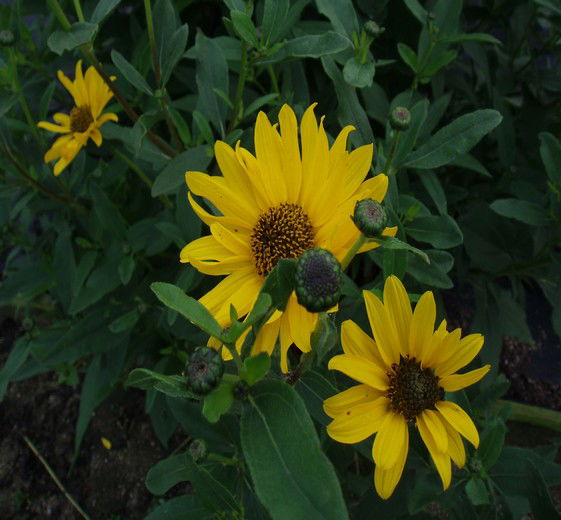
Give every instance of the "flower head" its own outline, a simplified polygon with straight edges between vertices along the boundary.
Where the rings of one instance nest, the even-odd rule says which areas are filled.
[[[318,124],[312,106],[307,109],[300,124],[300,140],[296,115],[287,104],[279,112],[279,127],[271,125],[266,115],[260,111],[255,128],[255,156],[238,144],[234,149],[219,140],[215,146],[215,155],[223,176],[212,176],[197,172],[187,172],[186,179],[190,191],[189,199],[195,212],[210,228],[210,235],[197,239],[183,248],[179,259],[208,275],[227,275],[220,283],[200,299],[222,326],[229,326],[230,304],[234,306],[241,317],[252,308],[266,276],[281,258],[297,258],[310,247],[329,249],[340,262],[360,234],[350,218],[356,201],[368,197],[381,201],[387,192],[388,180],[384,174],[365,180],[371,165],[373,149],[371,143],[348,153],[346,145],[348,134],[354,129],[350,126],[345,127],[330,146],[322,121]],[[305,352],[310,350],[310,336],[317,324],[317,315],[300,306],[293,292],[284,311],[275,313],[259,332],[253,352],[272,351],[280,337],[281,369],[288,371],[287,352],[292,343]],[[192,193],[210,201],[220,214],[210,214],[194,200]],[[365,251],[377,246],[370,242],[359,251]],[[385,234],[393,236],[397,228],[387,228]]]
[[[55,113],[53,119],[57,124],[44,121],[38,122],[39,127],[55,133],[65,134],[57,139],[43,158],[46,163],[57,159],[54,169],[54,174],[58,175],[70,164],[82,147],[86,145],[90,137],[99,148],[102,142],[102,136],[99,130],[102,124],[109,120],[117,122],[119,117],[113,113],[101,114],[112,96],[111,91],[94,67],[90,66],[84,75],[82,71],[82,64],[80,59],[76,65],[75,78],[72,82],[60,69],[57,74],[60,81],[73,97],[75,105],[69,114]],[[112,75],[111,80],[116,79]]]
[[[445,320],[434,332],[436,308],[432,292],[428,291],[423,294],[413,312],[405,289],[397,277],[390,276],[384,285],[384,304],[372,292],[363,292],[374,341],[350,320],[343,323],[341,333],[344,354],[332,357],[328,368],[340,371],[360,383],[324,401],[324,410],[333,420],[327,427],[328,435],[341,443],[357,443],[376,433],[372,453],[375,464],[374,484],[379,495],[385,499],[391,495],[401,477],[407,456],[409,441],[409,423],[417,428],[446,489],[451,482],[451,459],[459,468],[465,464],[465,449],[460,434],[476,447],[479,443],[479,434],[471,419],[461,407],[444,399],[444,393],[456,391],[479,381],[490,369],[489,365],[461,374],[455,373],[475,358],[484,343],[481,334],[471,334],[461,338],[460,328],[448,333]]]

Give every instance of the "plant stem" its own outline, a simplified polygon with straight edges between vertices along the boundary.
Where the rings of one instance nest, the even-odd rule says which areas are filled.
[[[499,400],[496,405],[498,409],[504,406],[509,406],[511,410],[508,419],[514,421],[521,422],[550,429],[557,432],[561,432],[561,412],[545,408],[506,400]]]
[[[214,461],[219,462],[225,465],[236,465],[238,464],[238,460],[234,458],[225,457],[221,455],[213,453],[209,453],[207,458],[210,460]]]
[[[135,172],[138,176],[148,187],[151,192],[153,184],[152,180],[148,176],[144,171],[125,154],[118,149],[110,143],[108,143],[110,147],[114,154],[122,160],[129,168]],[[173,206],[170,200],[165,195],[161,195],[158,197],[167,209],[171,209]]]
[[[151,0],[144,0],[145,15],[147,24],[147,28],[149,40],[151,51],[151,55],[153,68],[157,84],[160,85],[161,81],[161,75],[158,58],[156,46],[154,28],[152,12],[151,5]]]
[[[69,32],[71,29],[71,25],[69,21],[61,7],[58,0],[47,0],[47,2],[53,12],[64,30]]]
[[[60,481],[57,476],[49,465],[39,452],[38,450],[28,437],[24,435],[23,438],[24,441],[33,453],[39,460],[57,486],[62,492],[67,499],[80,515],[86,520],[90,520],[89,515],[85,512],[75,500],[68,492],[65,488]]]
[[[363,244],[367,242],[367,237],[361,232],[357,240],[348,252],[341,263],[341,267],[344,272]]]
[[[79,23],[80,22],[84,22],[85,20],[84,15],[82,9],[80,0],[73,0],[74,7],[78,18]]]
[[[241,358],[238,352],[237,351],[235,344],[226,343],[224,344],[228,350],[231,354],[235,362],[237,367],[238,373],[240,373],[243,367]]]
[[[242,110],[242,99],[247,73],[247,45],[245,41],[241,44],[241,59],[240,70],[232,112],[232,116],[228,128],[227,133],[231,132],[237,125],[240,119],[240,113]]]
[[[280,96],[280,91],[276,75],[273,67],[270,63],[267,67],[271,81],[274,92]]]
[[[386,161],[385,167],[386,175],[392,175],[391,167],[394,157],[396,151],[401,137],[401,131],[397,130],[396,129],[390,152]]]

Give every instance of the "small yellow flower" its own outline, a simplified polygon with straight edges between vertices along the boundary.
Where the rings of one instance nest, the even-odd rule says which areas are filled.
[[[455,403],[444,400],[444,393],[459,390],[477,382],[489,371],[490,365],[462,374],[454,373],[474,359],[482,347],[484,339],[481,334],[471,334],[461,338],[461,329],[447,332],[445,319],[434,332],[436,308],[432,291],[425,292],[412,312],[407,292],[398,278],[391,276],[385,282],[383,303],[369,291],[363,292],[374,341],[353,322],[349,320],[342,324],[341,337],[344,354],[332,357],[328,368],[340,371],[360,383],[324,401],[324,410],[333,420],[327,427],[328,434],[335,440],[342,443],[358,443],[376,433],[372,453],[375,464],[374,484],[379,495],[385,500],[390,497],[400,479],[408,453],[410,422],[418,429],[446,490],[451,482],[451,459],[459,468],[465,464],[465,450],[460,434],[477,448],[479,437],[476,427],[464,410]]]
[[[349,153],[347,149],[347,137],[354,127],[348,126],[343,129],[330,147],[322,120],[319,125],[314,114],[315,103],[305,111],[300,126],[300,138],[296,116],[287,104],[279,112],[279,127],[271,124],[263,112],[259,113],[255,128],[255,155],[237,144],[235,149],[218,140],[215,146],[215,154],[222,176],[212,176],[197,172],[187,172],[186,179],[190,191],[189,200],[195,212],[210,228],[211,233],[186,245],[181,252],[180,261],[190,264],[204,274],[227,277],[200,299],[223,327],[230,325],[230,305],[234,305],[239,316],[244,316],[252,307],[267,275],[281,258],[297,258],[306,250],[313,247],[329,249],[340,262],[360,235],[351,218],[356,202],[364,198],[384,199],[388,185],[388,178],[382,174],[366,179],[372,161],[373,145],[364,145]],[[260,332],[254,346],[254,353],[265,351],[271,353],[280,337],[281,367],[284,372],[288,371],[287,352],[292,343],[305,353],[310,350],[310,336],[317,324],[317,316],[299,305],[293,292],[284,312],[276,312]],[[219,211],[218,215],[209,213],[194,200],[191,193],[206,198]],[[398,228],[386,228],[383,234],[393,236]],[[378,244],[365,244],[360,251],[371,249]]]
[[[117,122],[119,117],[113,113],[101,113],[112,96],[111,91],[93,66],[89,67],[85,74],[82,73],[82,64],[80,59],[76,65],[75,78],[73,82],[59,70],[57,74],[60,81],[73,97],[76,106],[67,114],[55,112],[53,119],[57,124],[44,121],[38,122],[39,127],[55,133],[66,134],[58,138],[44,156],[45,163],[58,159],[54,169],[54,175],[58,175],[70,164],[82,147],[86,145],[90,137],[98,147],[102,144],[102,136],[99,130],[102,124],[109,120]],[[112,81],[116,78],[112,76]]]

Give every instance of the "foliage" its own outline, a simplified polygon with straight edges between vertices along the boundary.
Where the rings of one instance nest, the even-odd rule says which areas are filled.
[[[175,497],[153,510],[146,518],[370,518],[427,518],[426,506],[434,501],[456,518],[517,518],[532,510],[536,518],[554,518],[548,487],[561,482],[554,450],[504,445],[509,409],[496,403],[508,386],[498,370],[503,335],[532,340],[526,317],[528,289],[541,291],[550,304],[552,329],[561,337],[561,175],[559,47],[561,6],[553,1],[472,2],[459,0],[403,1],[328,0],[120,1],[14,0],[0,6],[0,29],[13,32],[15,43],[0,45],[0,242],[0,306],[8,307],[25,327],[0,371],[0,399],[11,382],[56,370],[64,381],[76,384],[71,374],[80,374],[81,402],[76,426],[75,457],[95,409],[111,395],[133,385],[146,391],[146,411],[163,446],[180,426],[186,437],[206,439],[210,453],[206,461],[195,463],[184,449],[153,466],[146,481],[149,490],[160,497],[179,482],[191,481],[195,494]],[[217,282],[178,260],[181,247],[207,233],[187,200],[184,171],[219,172],[212,149],[218,139],[252,149],[253,124],[260,109],[276,121],[280,107],[288,102],[299,115],[314,101],[331,138],[346,124],[357,128],[349,137],[353,146],[376,143],[371,174],[387,173],[390,185],[384,204],[398,236],[379,240],[383,246],[355,258],[346,273],[338,314],[322,316],[311,340],[317,356],[291,354],[292,373],[280,374],[278,354],[249,356],[255,336],[275,311],[284,309],[293,288],[295,260],[281,260],[271,272],[249,317],[238,317],[234,308],[231,327],[223,328],[197,300]],[[360,290],[379,291],[388,275],[397,274],[412,294],[453,288],[474,296],[473,330],[486,336],[478,363],[491,363],[493,375],[479,387],[461,393],[458,402],[477,420],[482,440],[444,494],[418,438],[400,484],[391,500],[381,501],[372,490],[370,447],[335,444],[326,435],[322,402],[350,384],[326,369],[328,358],[340,351],[339,324],[346,319],[366,324]],[[35,125],[57,111],[70,112],[72,99],[55,81],[57,69],[70,75],[78,58],[118,77],[108,111],[119,114],[119,122],[102,125],[103,143],[98,149],[91,142],[59,177],[42,161],[53,137]],[[211,337],[218,338],[231,353],[221,385],[205,397],[190,393],[183,370],[189,354]],[[404,131],[392,129],[388,116],[397,105],[410,109],[411,125]],[[374,20],[384,31],[364,30],[367,20]],[[239,356],[233,345],[245,340]]]

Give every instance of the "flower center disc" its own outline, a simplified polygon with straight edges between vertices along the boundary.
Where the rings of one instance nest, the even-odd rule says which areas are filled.
[[[72,132],[82,133],[87,131],[89,127],[93,120],[89,107],[83,106],[85,107],[75,107],[71,110],[70,115],[70,128]]]
[[[251,236],[251,247],[255,262],[256,269],[259,275],[266,277],[281,258],[297,258],[307,249],[313,246],[313,231],[311,221],[298,204],[283,203],[278,206],[272,207],[260,216]]]
[[[444,390],[438,385],[439,379],[430,368],[422,368],[415,358],[406,357],[400,357],[400,364],[394,363],[388,374],[390,384],[387,396],[391,400],[390,408],[396,412],[401,413],[408,421],[413,419],[425,409],[435,409],[435,404],[443,398]]]

